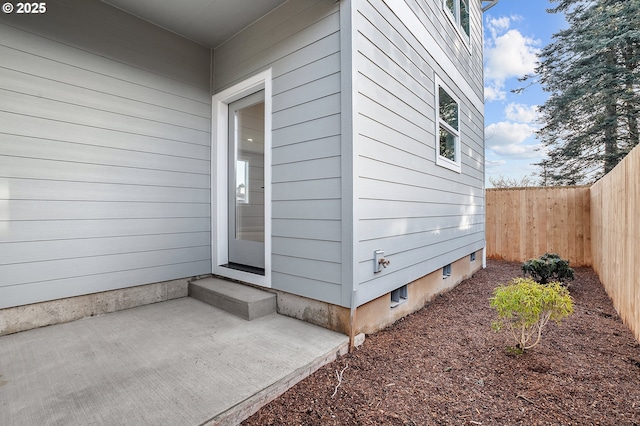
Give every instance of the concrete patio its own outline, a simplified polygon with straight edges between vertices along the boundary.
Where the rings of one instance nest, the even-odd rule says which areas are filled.
[[[272,314],[248,322],[193,298],[183,298],[105,315],[0,337],[0,424],[5,425],[230,425],[239,423],[265,403],[348,349],[348,337],[295,319]]]

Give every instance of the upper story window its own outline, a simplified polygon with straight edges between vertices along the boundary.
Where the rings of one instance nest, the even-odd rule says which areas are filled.
[[[437,120],[436,163],[442,166],[461,173],[460,150],[460,131],[459,108],[459,100],[445,86],[436,79],[436,92]]]
[[[456,25],[466,42],[468,43],[470,39],[470,26],[469,3],[470,0],[444,0],[445,7],[450,14],[450,16]]]

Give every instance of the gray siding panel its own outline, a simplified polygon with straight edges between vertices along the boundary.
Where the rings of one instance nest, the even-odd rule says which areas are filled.
[[[66,122],[72,118],[74,123],[88,127],[103,128],[108,128],[119,132],[131,134],[203,145],[209,144],[210,134],[202,130],[191,129],[129,116],[125,114],[94,108],[89,108],[54,100],[4,90],[0,92],[0,110],[10,112],[14,114],[43,118],[47,120]]]
[[[53,280],[46,276],[47,280],[0,288],[1,300],[1,307],[16,306],[51,300],[52,287],[56,293],[72,295],[81,295],[123,288],[123,283],[138,283],[142,274],[148,283],[162,282],[171,276],[188,277],[192,275],[194,271],[204,271],[211,266],[210,260],[185,262],[180,264],[171,263],[164,265],[141,268],[137,266],[131,270],[114,271],[93,275],[86,275]],[[15,290],[18,286],[20,291]]]
[[[272,239],[272,248],[274,254],[291,257],[298,257],[302,258],[335,263],[340,263],[341,259],[340,250],[341,246],[340,242],[325,241],[317,240],[303,240],[296,238],[277,237]]]
[[[339,199],[341,195],[340,178],[328,178],[320,181],[314,180],[291,182],[283,182],[273,186],[273,191],[272,195],[273,201],[282,200],[306,200],[329,199]]]
[[[469,50],[461,41],[442,7],[442,2],[434,0],[406,0],[406,4],[373,0],[356,1],[355,26],[355,84],[357,112],[356,133],[357,213],[358,217],[356,262],[358,287],[357,304],[361,304],[430,273],[484,246],[484,174],[483,112],[477,108],[477,98],[482,99],[481,15],[478,2],[471,2],[473,34]],[[435,78],[440,78],[460,99],[462,174],[436,165]],[[374,274],[373,252],[382,248],[392,264],[379,274]],[[423,28],[411,28],[394,13],[396,9],[407,9],[407,4]],[[451,73],[452,67],[462,76],[463,83],[473,88],[474,93],[468,94],[461,89],[460,80]],[[416,34],[427,31],[435,40],[436,45],[426,45]],[[451,63],[439,63],[437,58],[445,58]],[[441,49],[445,54],[434,54],[434,49]]]
[[[195,261],[206,261],[208,257],[208,246],[159,250],[94,257],[88,257],[37,262],[39,267],[35,268],[29,263],[23,263],[3,265],[4,276],[2,288],[9,288],[18,284],[25,284],[36,282],[97,275],[114,272],[139,269],[143,269],[173,264],[180,264]]]
[[[128,151],[144,152],[179,157],[192,158],[203,161],[210,156],[210,146],[200,145],[187,142],[170,141],[164,138],[160,144],[157,138],[120,132],[112,129],[91,127],[71,122],[53,121],[29,115],[23,115],[0,111],[0,119],[4,125],[2,133],[30,137],[35,139],[54,140],[85,145],[100,146]]]
[[[122,115],[163,123],[167,123],[181,128],[194,129],[201,131],[210,131],[210,117],[203,117],[152,104],[106,93],[97,93],[95,89],[88,89],[80,87],[76,84],[62,83],[46,78],[26,74],[22,72],[0,68],[0,89],[17,92],[23,94],[87,108],[91,108],[100,111],[117,111]]]
[[[158,90],[199,103],[204,107],[210,104],[209,93],[209,78],[193,80],[185,76],[175,78],[175,73],[181,73],[183,69],[202,68],[206,65],[208,75],[210,59],[209,50],[174,35],[174,40],[186,47],[195,45],[199,52],[183,62],[176,60],[171,65],[174,71],[166,73],[166,70],[156,69],[150,64],[145,64],[145,46],[139,46],[140,51],[131,64],[119,56],[122,48],[110,53],[73,46],[77,40],[81,42],[84,37],[67,33],[65,27],[41,25],[53,16],[48,13],[39,16],[38,21],[14,19],[17,15],[2,15],[3,31],[2,45],[32,55],[47,59],[54,63],[58,63],[97,74],[98,82],[102,82],[106,79],[114,79],[140,86],[143,92],[147,89]],[[87,19],[95,22],[103,18],[101,13],[113,7],[95,2],[86,2],[90,7],[95,9],[91,16],[75,16],[79,19]],[[138,19],[132,25],[132,30],[142,34],[145,30],[153,31],[154,35],[166,33],[165,31]],[[126,45],[140,43],[140,38],[125,38],[121,32],[110,32],[101,34],[104,39],[115,38],[119,39]],[[129,15],[118,10],[121,17],[126,20]],[[56,80],[64,81],[65,76],[55,76]],[[89,87],[94,87],[90,80]]]
[[[106,237],[101,239],[99,246],[92,239],[76,240],[58,240],[23,242],[17,242],[10,244],[0,245],[0,264],[4,265],[8,264],[38,262],[66,259],[75,259],[119,254],[188,248],[195,246],[206,246],[210,244],[208,232],[194,233],[168,234],[118,237]]]
[[[101,238],[109,237],[151,235],[173,233],[210,233],[210,218],[160,218],[152,219],[146,218],[144,219],[117,219],[83,220],[16,221],[9,223],[2,222],[3,231],[0,235],[0,243],[15,243],[29,241],[37,242],[42,241],[95,239],[94,243],[98,244],[102,242]],[[11,245],[6,246],[10,249]]]
[[[84,57],[82,61],[75,61],[77,65],[60,62],[60,57],[43,48],[42,45],[54,44],[49,41],[40,39],[28,33],[21,33],[28,39],[33,39],[28,45],[18,37],[15,41],[25,45],[12,44],[15,48],[7,47],[9,40],[2,40],[0,47],[0,55],[4,60],[2,65],[5,69],[26,75],[50,80],[84,89],[93,90],[99,94],[105,94],[122,99],[127,99],[153,105],[175,111],[179,115],[188,114],[207,119],[211,117],[206,98],[200,99],[199,95],[194,99],[185,96],[178,91],[174,94],[170,92],[176,89],[169,84],[156,82],[155,87],[143,79],[131,78],[134,76],[119,75],[121,71],[117,68],[108,67],[109,64],[98,62],[91,68],[86,68],[94,61],[101,61],[92,57]],[[3,32],[12,32],[17,30],[11,27],[4,27]],[[51,80],[54,75],[56,80]]]
[[[210,272],[210,51],[101,2],[68,0],[48,2],[47,13],[28,20],[16,15],[0,16],[0,158],[0,308],[186,277]]]
[[[273,149],[276,158],[273,162],[274,165],[284,164],[302,161],[306,161],[338,156],[340,155],[340,136],[329,137],[282,146]]]
[[[0,155],[0,168],[3,177],[70,181],[82,182],[113,183],[131,185],[142,185],[195,188],[210,188],[210,179],[208,175],[190,173],[172,172],[164,170],[126,168],[122,167],[96,164],[72,163],[55,160],[27,158],[6,156]],[[171,158],[167,157],[169,163]]]
[[[272,288],[282,290],[332,303],[348,306],[350,300],[343,300],[341,277],[342,270],[341,257],[341,147],[340,126],[341,122],[340,25],[339,4],[332,0],[301,0],[286,3],[218,47],[214,52],[215,68],[215,92],[220,91],[264,69],[273,68],[272,130],[272,251]]]
[[[209,204],[173,203],[108,202],[82,201],[17,200],[10,200],[5,203],[5,213],[0,215],[0,220],[9,221],[26,220],[30,221],[39,220],[128,219],[197,217],[207,217],[209,213]]]
[[[17,200],[81,201],[136,202],[169,203],[210,203],[210,192],[208,188],[178,188],[137,185],[130,185],[122,186],[117,184],[44,180],[32,179],[14,179],[0,178],[0,187],[11,188],[11,199]]]
[[[129,151],[117,148],[93,146],[55,141],[48,139],[39,139],[23,136],[1,134],[0,139],[0,144],[3,148],[2,154],[8,156],[34,158],[73,163],[98,164],[102,165],[143,169],[162,170],[195,174],[209,175],[210,162],[203,159],[184,158],[159,154]]]

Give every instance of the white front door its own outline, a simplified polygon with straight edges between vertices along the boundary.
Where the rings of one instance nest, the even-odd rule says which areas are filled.
[[[265,100],[264,89],[229,104],[228,112],[228,258],[230,267],[264,275],[265,261]]]

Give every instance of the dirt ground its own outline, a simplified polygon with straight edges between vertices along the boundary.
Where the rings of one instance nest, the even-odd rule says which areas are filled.
[[[513,355],[506,348],[513,344],[507,332],[493,333],[490,324],[497,318],[488,301],[495,286],[520,275],[520,263],[489,261],[488,267],[446,294],[439,296],[422,310],[367,338],[363,346],[320,369],[245,421],[245,425],[640,425],[640,345],[619,318],[597,277],[590,268],[576,268],[576,280],[569,283],[575,312],[559,326],[552,322],[543,330],[542,342],[522,355]],[[341,383],[336,377],[342,372]]]

